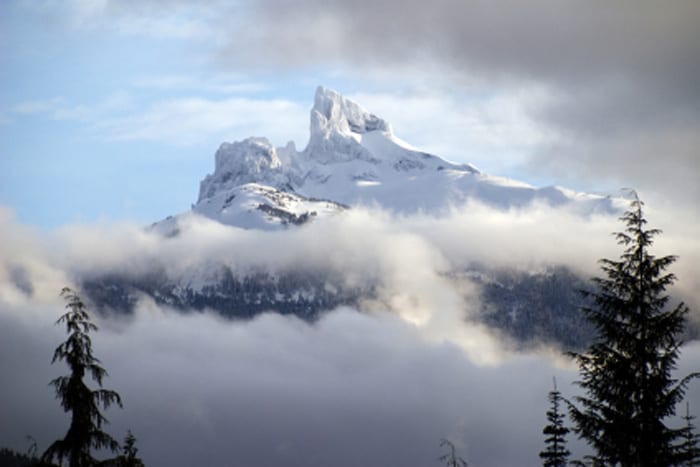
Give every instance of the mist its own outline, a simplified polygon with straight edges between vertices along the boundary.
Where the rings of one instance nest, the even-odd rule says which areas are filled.
[[[0,359],[2,411],[0,441],[23,452],[28,446],[27,434],[35,438],[40,450],[64,434],[69,424],[47,382],[68,370],[60,364],[50,365],[53,349],[66,337],[62,328],[53,324],[65,306],[58,294],[62,286],[78,284],[80,278],[114,271],[138,275],[156,266],[172,277],[211,264],[224,264],[241,272],[261,268],[272,271],[307,268],[333,272],[348,285],[377,283],[377,296],[360,304],[359,309],[343,308],[327,311],[315,323],[267,312],[249,321],[229,321],[212,312],[175,312],[144,297],[130,316],[96,316],[100,330],[93,337],[95,353],[109,373],[104,386],[120,392],[126,407],[106,412],[111,422],[106,431],[121,439],[129,428],[137,437],[140,454],[148,466],[234,465],[351,466],[394,465],[418,466],[440,465],[440,438],[449,438],[471,466],[538,465],[549,390],[554,376],[565,398],[576,395],[576,370],[559,350],[543,344],[527,351],[520,350],[507,338],[469,318],[480,309],[480,288],[467,278],[452,279],[449,273],[474,263],[531,270],[562,264],[585,276],[598,274],[596,259],[617,256],[620,250],[609,233],[622,228],[614,215],[581,215],[541,204],[506,212],[478,204],[467,204],[440,218],[422,213],[401,216],[362,207],[300,228],[277,232],[246,231],[194,216],[185,217],[177,237],[164,238],[133,223],[72,225],[42,235],[14,220],[10,211],[0,209]],[[694,305],[698,300],[698,276],[691,266],[699,260],[695,226],[666,223],[674,213],[649,211],[650,227],[674,226],[659,237],[658,254],[679,254],[680,260],[671,268],[680,278],[672,293]],[[679,375],[700,367],[700,346],[693,342],[684,348]],[[572,434],[569,448],[579,457],[589,452]],[[687,396],[690,401],[700,400],[700,388],[694,383]]]

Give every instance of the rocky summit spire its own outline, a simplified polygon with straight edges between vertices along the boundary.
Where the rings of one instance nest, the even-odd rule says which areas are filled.
[[[614,210],[610,200],[600,196],[581,194],[554,187],[537,188],[526,184],[481,173],[469,164],[453,163],[414,147],[393,134],[391,124],[333,90],[318,86],[310,114],[310,139],[305,149],[298,152],[293,144],[278,148],[265,138],[256,137],[233,143],[223,143],[216,153],[215,171],[201,181],[198,201],[193,207],[193,211],[228,224],[256,228],[282,228],[308,212],[306,219],[338,210],[338,206],[374,205],[396,212],[418,212],[442,213],[471,199],[505,208],[525,205],[536,200],[555,205],[572,203],[582,212]]]
[[[313,139],[314,134],[328,136],[330,132],[362,134],[373,131],[382,131],[391,133],[391,127],[389,123],[364,109],[359,105],[333,90],[319,86],[316,91],[313,107],[311,111],[311,134]]]
[[[310,118],[310,140],[305,152],[308,157],[318,163],[324,164],[347,161],[357,159],[369,162],[378,162],[378,158],[364,147],[361,143],[363,135],[373,132],[380,132],[391,138],[392,131],[389,123],[364,109],[359,105],[333,90],[319,86],[316,91],[314,102]]]
[[[277,155],[276,149],[266,138],[252,137],[239,142],[231,143],[222,143],[216,153],[215,158],[215,169],[214,173],[205,177],[200,184],[200,190],[198,202],[208,198],[219,192],[248,183],[255,182],[264,183],[274,186],[286,183],[286,179],[280,170],[282,163]]]

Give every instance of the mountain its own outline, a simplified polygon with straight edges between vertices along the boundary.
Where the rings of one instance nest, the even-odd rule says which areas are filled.
[[[482,173],[470,164],[457,164],[415,148],[395,136],[391,124],[334,91],[319,86],[310,115],[310,138],[307,147],[298,152],[293,143],[278,148],[265,138],[255,137],[232,143],[224,142],[215,153],[215,170],[200,182],[199,196],[191,210],[153,224],[151,230],[167,238],[178,236],[193,217],[202,216],[229,226],[256,231],[291,229],[362,206],[370,206],[401,214],[420,212],[434,216],[449,213],[452,207],[472,199],[499,208],[521,207],[535,201],[565,207],[581,214],[617,212],[611,198],[575,192],[557,187],[537,188],[524,183]],[[129,312],[140,297],[147,296],[159,303],[183,310],[213,309],[230,318],[247,318],[266,311],[292,314],[312,321],[323,312],[342,305],[354,306],[377,299],[379,284],[344,281],[340,271],[321,270],[302,263],[285,269],[241,269],[230,259],[222,258],[175,272],[157,264],[139,274],[116,271],[82,280],[83,289],[98,308]],[[506,332],[525,344],[542,339],[556,341],[568,348],[582,347],[592,332],[577,311],[580,299],[574,292],[586,283],[565,268],[555,266],[535,272],[494,270],[484,266],[464,265],[448,274],[456,279],[462,274],[476,279],[483,291],[481,321]]]
[[[338,213],[352,206],[378,206],[396,213],[407,213],[421,211],[438,215],[471,199],[501,208],[520,207],[537,200],[556,206],[567,204],[581,213],[614,211],[611,198],[577,192],[557,187],[537,188],[524,183],[485,174],[469,164],[455,164],[437,156],[418,150],[394,135],[391,125],[335,91],[318,86],[310,116],[310,138],[306,149],[298,152],[292,142],[283,147],[276,147],[265,138],[255,137],[232,143],[222,143],[215,155],[215,170],[201,181],[198,199],[191,211],[228,225],[251,229],[277,229]],[[164,233],[176,231],[178,220],[177,216],[155,226]]]

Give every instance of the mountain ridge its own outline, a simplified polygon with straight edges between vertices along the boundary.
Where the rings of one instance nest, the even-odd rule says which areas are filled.
[[[538,188],[525,183],[483,173],[470,164],[457,164],[418,149],[395,136],[391,124],[334,90],[318,86],[310,113],[310,138],[306,147],[298,152],[293,142],[277,148],[266,137],[252,137],[232,143],[223,142],[215,152],[215,169],[202,180],[197,201],[191,211],[228,225],[250,229],[273,229],[286,228],[297,223],[288,221],[296,216],[318,219],[341,212],[348,207],[377,206],[395,213],[410,213],[420,211],[437,215],[447,213],[451,207],[473,200],[501,208],[522,207],[537,200],[556,206],[569,205],[581,213],[617,211],[610,197],[576,192],[553,186]],[[261,196],[240,196],[255,192]],[[322,200],[326,204],[317,205],[315,200]]]
[[[293,229],[369,205],[401,216],[417,212],[434,217],[454,215],[454,207],[474,201],[500,209],[520,208],[539,202],[570,209],[581,214],[618,212],[613,198],[576,192],[557,187],[537,188],[521,182],[485,174],[469,164],[456,164],[413,147],[394,135],[391,124],[331,89],[318,87],[310,114],[310,142],[299,152],[293,143],[277,148],[265,137],[251,137],[237,142],[223,142],[216,151],[214,171],[201,181],[198,199],[190,210],[155,223],[151,231],[166,237],[186,236],[187,229],[213,222],[254,231]],[[363,281],[348,281],[344,279],[345,264],[329,267],[301,260],[285,267],[240,266],[235,257],[225,253],[179,270],[171,270],[157,261],[142,275],[114,272],[82,280],[88,296],[101,308],[130,312],[142,297],[182,311],[210,309],[233,319],[248,318],[271,311],[313,321],[323,313],[344,305],[362,309],[362,304],[382,300],[382,279],[362,272]],[[514,271],[467,263],[452,265],[443,279],[458,288],[462,276],[474,277],[482,292],[480,310],[470,318],[501,330],[527,345],[540,339],[555,341],[570,349],[579,347],[591,336],[576,308],[580,305],[575,293],[585,282],[563,266],[552,265],[551,271]],[[323,234],[325,225],[318,225],[311,235]],[[221,234],[237,234],[222,228]],[[272,242],[278,234],[267,236]]]

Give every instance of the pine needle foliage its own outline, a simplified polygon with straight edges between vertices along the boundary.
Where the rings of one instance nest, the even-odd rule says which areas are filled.
[[[440,441],[440,447],[445,447],[446,445],[449,451],[445,454],[439,457],[439,461],[445,462],[446,467],[468,467],[468,463],[464,459],[460,457],[456,454],[456,449],[453,443],[445,438]]]
[[[690,415],[690,408],[687,402],[685,415],[681,418],[687,423],[684,429],[681,445],[679,447],[682,459],[682,466],[689,467],[700,466],[700,437],[696,432],[696,427],[692,421],[697,417]]]
[[[117,392],[101,388],[103,380],[108,374],[93,354],[92,343],[89,333],[98,330],[97,326],[91,321],[85,305],[78,295],[69,288],[64,288],[60,294],[66,299],[66,307],[68,311],[57,320],[56,324],[65,324],[68,338],[55,349],[52,362],[65,361],[70,370],[70,374],[56,378],[49,383],[54,389],[64,411],[71,413],[71,422],[65,437],[52,443],[42,455],[42,461],[51,463],[56,459],[61,466],[66,460],[70,467],[93,467],[99,462],[92,455],[92,449],[100,450],[107,449],[113,452],[119,451],[119,444],[101,428],[108,422],[100,410],[107,409],[114,404],[122,407],[121,398]],[[89,375],[101,389],[94,390],[87,386],[84,380]]]
[[[138,456],[138,449],[136,446],[136,439],[130,430],[129,430],[124,440],[124,442],[121,448],[122,454],[115,458],[104,461],[100,464],[100,467],[145,467],[144,462]]]
[[[543,461],[543,467],[563,467],[567,465],[568,459],[570,452],[566,447],[566,436],[570,431],[564,424],[565,414],[559,409],[563,398],[557,388],[555,379],[554,386],[553,390],[549,392],[548,397],[550,404],[550,408],[546,413],[548,424],[543,428],[542,432],[545,436],[545,440],[546,448],[538,454]]]
[[[576,398],[579,405],[571,404],[569,410],[577,432],[595,451],[598,464],[642,467],[679,465],[681,457],[677,446],[684,430],[666,427],[665,420],[675,414],[677,404],[683,399],[689,380],[700,375],[693,373],[677,381],[672,375],[677,361],[688,308],[682,303],[668,310],[669,297],[664,291],[675,282],[675,276],[665,271],[676,260],[675,256],[654,257],[650,252],[654,239],[662,231],[647,228],[643,210],[643,203],[635,193],[629,210],[620,218],[626,230],[614,234],[623,251],[619,260],[601,259],[600,263],[604,276],[593,279],[597,290],[587,293],[592,299],[592,307],[582,308],[585,315],[597,330],[597,338],[585,353],[572,353],[578,364],[581,379],[577,383],[587,394]]]

